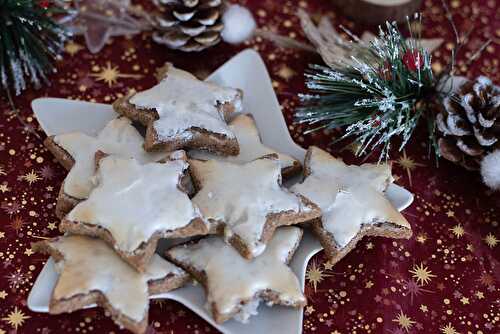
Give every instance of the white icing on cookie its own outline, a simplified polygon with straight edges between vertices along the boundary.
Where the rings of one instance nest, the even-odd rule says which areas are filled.
[[[142,242],[146,242],[156,231],[170,231],[186,226],[195,218],[199,217],[199,212],[185,193],[179,190],[178,186],[179,180],[189,165],[183,160],[174,160],[163,163],[154,163],[140,164],[136,159],[125,159],[114,156],[109,156],[101,159],[96,175],[96,186],[85,201],[81,202],[66,216],[67,220],[97,225],[107,229],[112,235],[116,242],[115,248],[125,251],[131,252],[138,248]]]
[[[305,302],[298,279],[292,271],[285,263],[289,255],[300,241],[301,237],[301,229],[294,227],[283,227],[277,229],[272,239],[267,246],[266,250],[259,256],[251,260],[244,259],[232,247],[227,245],[219,237],[209,237],[201,240],[195,244],[182,245],[169,250],[168,254],[177,261],[193,268],[197,271],[203,271],[206,275],[207,305],[215,304],[219,313],[227,315],[236,311],[241,311],[237,318],[245,322],[251,314],[255,314],[256,304],[259,299],[254,297],[259,293],[269,289],[279,294],[280,303],[284,305],[301,304]],[[241,301],[253,303],[248,307],[240,306]]]
[[[278,154],[278,158],[281,164],[282,168],[292,167],[297,160],[286,154],[280,153],[262,144],[255,122],[251,116],[243,114],[237,116],[230,122],[229,127],[236,137],[240,148],[239,154],[235,156],[222,156],[211,154],[205,151],[197,150],[193,150],[189,151],[189,156],[196,159],[205,160],[213,159],[227,161],[240,164],[249,162],[258,158],[271,154]]]
[[[348,166],[341,160],[335,158],[326,152],[316,147],[310,147],[311,152],[310,159],[305,162],[311,173],[305,179],[303,183],[295,185],[290,189],[294,192],[302,194],[318,205],[323,213],[322,222],[323,228],[332,234],[337,244],[341,247],[345,247],[349,242],[359,231],[363,224],[369,224],[387,221],[410,228],[410,226],[406,220],[392,205],[384,196],[383,192],[393,180],[391,173],[390,166],[386,164],[364,164],[360,166]]]
[[[166,77],[159,84],[145,91],[140,92],[130,97],[130,103],[140,108],[157,110],[159,118],[153,125],[160,139],[190,138],[191,134],[189,130],[193,127],[203,129],[232,138],[235,136],[228,127],[224,117],[216,106],[229,102],[235,103],[236,111],[241,110],[241,102],[236,89],[221,87],[212,83],[200,81],[189,73],[170,66]]]
[[[64,182],[64,193],[72,197],[79,199],[86,199],[93,186],[91,180],[91,178],[95,171],[95,163],[94,154],[99,150],[109,154],[113,154],[125,157],[133,157],[142,163],[156,161],[166,156],[166,153],[147,153],[143,148],[144,139],[132,125],[130,120],[124,117],[110,121],[99,133],[96,137],[92,137],[80,132],[76,132],[58,135],[54,136],[54,142],[72,156],[74,163]]]
[[[168,274],[177,275],[185,275],[184,271],[155,254],[145,272],[141,274],[126,263],[107,245],[102,240],[81,236],[64,236],[49,244],[63,255],[63,260],[56,263],[56,270],[60,275],[53,293],[53,299],[58,300],[64,300],[79,295],[85,295],[95,291],[103,292],[112,307],[138,323],[146,316],[148,308],[148,281],[165,278]]]
[[[192,170],[201,184],[201,188],[192,201],[199,207],[204,218],[225,222],[225,234],[228,238],[233,234],[237,234],[246,244],[253,256],[257,256],[265,249],[265,245],[260,241],[265,223],[269,214],[289,211],[297,213],[305,210],[301,201],[297,196],[280,186],[281,172],[280,164],[277,160],[264,158],[240,165],[216,160],[203,161],[195,160],[189,160]]]

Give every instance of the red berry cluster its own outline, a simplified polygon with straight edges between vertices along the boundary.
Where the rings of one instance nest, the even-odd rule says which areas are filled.
[[[419,51],[415,50],[407,50],[405,54],[403,56],[403,62],[409,70],[414,72],[423,67],[423,58]]]

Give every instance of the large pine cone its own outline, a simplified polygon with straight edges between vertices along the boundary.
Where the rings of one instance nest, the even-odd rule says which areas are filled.
[[[169,48],[182,50],[187,52],[200,51],[216,44],[220,42],[223,25],[221,17],[224,5],[223,0],[155,0],[156,4],[162,13],[157,19],[160,29],[153,34],[153,40],[158,43],[167,45]]]
[[[464,167],[469,170],[478,170],[482,159],[485,155],[500,147],[500,87],[494,85],[488,77],[480,76],[474,81],[469,81],[462,85],[456,93],[445,99],[443,110],[437,115],[436,120],[439,136],[438,144],[441,156]]]

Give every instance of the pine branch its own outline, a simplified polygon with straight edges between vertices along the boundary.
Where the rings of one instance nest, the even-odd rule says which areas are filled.
[[[17,96],[30,84],[37,88],[47,81],[47,76],[55,70],[53,63],[59,56],[63,49],[67,34],[52,18],[52,14],[61,13],[61,9],[47,2],[47,8],[40,6],[39,1],[27,0],[0,0],[0,90],[13,91]]]
[[[303,105],[296,112],[296,122],[310,125],[307,133],[323,129],[344,128],[344,135],[339,139],[352,138],[360,145],[356,155],[361,155],[381,146],[380,160],[388,160],[392,139],[398,136],[401,140],[399,151],[406,145],[423,114],[425,109],[418,106],[419,101],[425,101],[427,97],[435,93],[435,79],[432,72],[430,54],[417,42],[409,43],[402,35],[395,24],[387,23],[385,27],[380,29],[378,38],[367,44],[353,37],[349,60],[340,62],[333,67],[312,65],[305,75],[309,94],[299,95]]]

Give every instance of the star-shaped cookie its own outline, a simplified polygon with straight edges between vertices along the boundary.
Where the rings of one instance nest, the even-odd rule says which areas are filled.
[[[283,178],[287,178],[296,174],[301,171],[301,166],[300,162],[289,155],[278,152],[266,146],[262,143],[254,120],[250,114],[240,114],[230,121],[229,127],[236,137],[239,144],[239,154],[235,156],[220,156],[208,153],[209,152],[198,150],[192,150],[188,152],[189,156],[195,159],[202,160],[207,160],[214,159],[237,163],[246,163],[271,154],[277,154],[281,165]]]
[[[204,161],[198,160],[190,160],[190,170],[195,186],[199,192],[191,199],[199,208],[203,216],[209,222],[211,233],[219,233],[240,252],[242,256],[249,259],[257,256],[263,252],[266,244],[278,226],[297,224],[320,217],[321,213],[320,209],[305,197],[293,193],[281,186],[281,166],[275,155],[262,158],[243,164],[236,164],[229,162],[213,160]]]
[[[188,196],[180,187],[180,181],[189,166],[185,160],[172,160],[161,163],[156,162],[141,164],[136,160],[117,157],[112,155],[102,158],[97,161],[98,166],[95,177],[96,186],[90,193],[87,199],[77,204],[62,221],[60,225],[61,231],[100,237],[113,247],[122,258],[138,270],[145,270],[155,250],[159,239],[164,238],[184,237],[207,234],[208,229],[197,208],[191,201]]]
[[[271,304],[276,304],[297,307],[302,307],[306,305],[306,299],[302,293],[300,284],[296,276],[287,265],[299,244],[302,236],[302,229],[295,227],[283,227],[277,229],[266,249],[260,256],[250,260],[242,258],[232,247],[226,244],[218,237],[212,236],[196,242],[177,246],[167,251],[166,258],[184,268],[191,274],[205,287],[207,302],[216,323],[222,323],[234,317],[238,320],[246,322],[251,315],[257,314],[257,309],[261,300]]]
[[[170,151],[182,148],[204,149],[223,155],[233,155],[238,154],[239,148],[237,140],[227,124],[230,114],[241,110],[242,92],[237,89],[222,87],[212,83],[201,81],[189,73],[176,68],[171,64],[167,64],[164,68],[163,79],[155,86],[147,90],[117,100],[113,105],[115,111],[141,123],[147,126],[145,141],[146,150],[161,150]]]
[[[109,312],[116,323],[136,333],[145,333],[148,323],[149,295],[163,293],[182,286],[189,281],[189,275],[178,267],[155,254],[143,273],[138,272],[126,263],[105,243],[98,239],[82,236],[64,236],[32,244],[36,251],[50,254],[56,263],[55,267],[59,275],[49,303],[49,313],[56,314],[76,311],[92,304],[96,304],[104,308]]]
[[[412,233],[411,226],[401,214],[384,196],[384,192],[389,184],[393,181],[389,164],[364,164],[360,166],[350,166],[317,147],[311,146],[307,152],[304,164],[305,177],[302,183],[294,185],[291,190],[307,197],[321,208],[323,216],[312,224],[313,230],[318,237],[332,263],[336,263],[351,250],[355,247],[356,243],[365,235],[390,237],[395,238],[409,238]]]
[[[48,137],[44,143],[57,159],[69,172],[63,183],[60,191],[56,208],[56,214],[60,219],[80,201],[87,198],[93,186],[91,179],[95,171],[95,162],[94,158],[95,152],[99,150],[109,154],[113,154],[125,157],[132,157],[143,163],[160,160],[165,157],[166,153],[148,153],[143,148],[144,139],[132,124],[129,119],[122,117],[110,121],[95,137],[79,132],[74,132]]]

